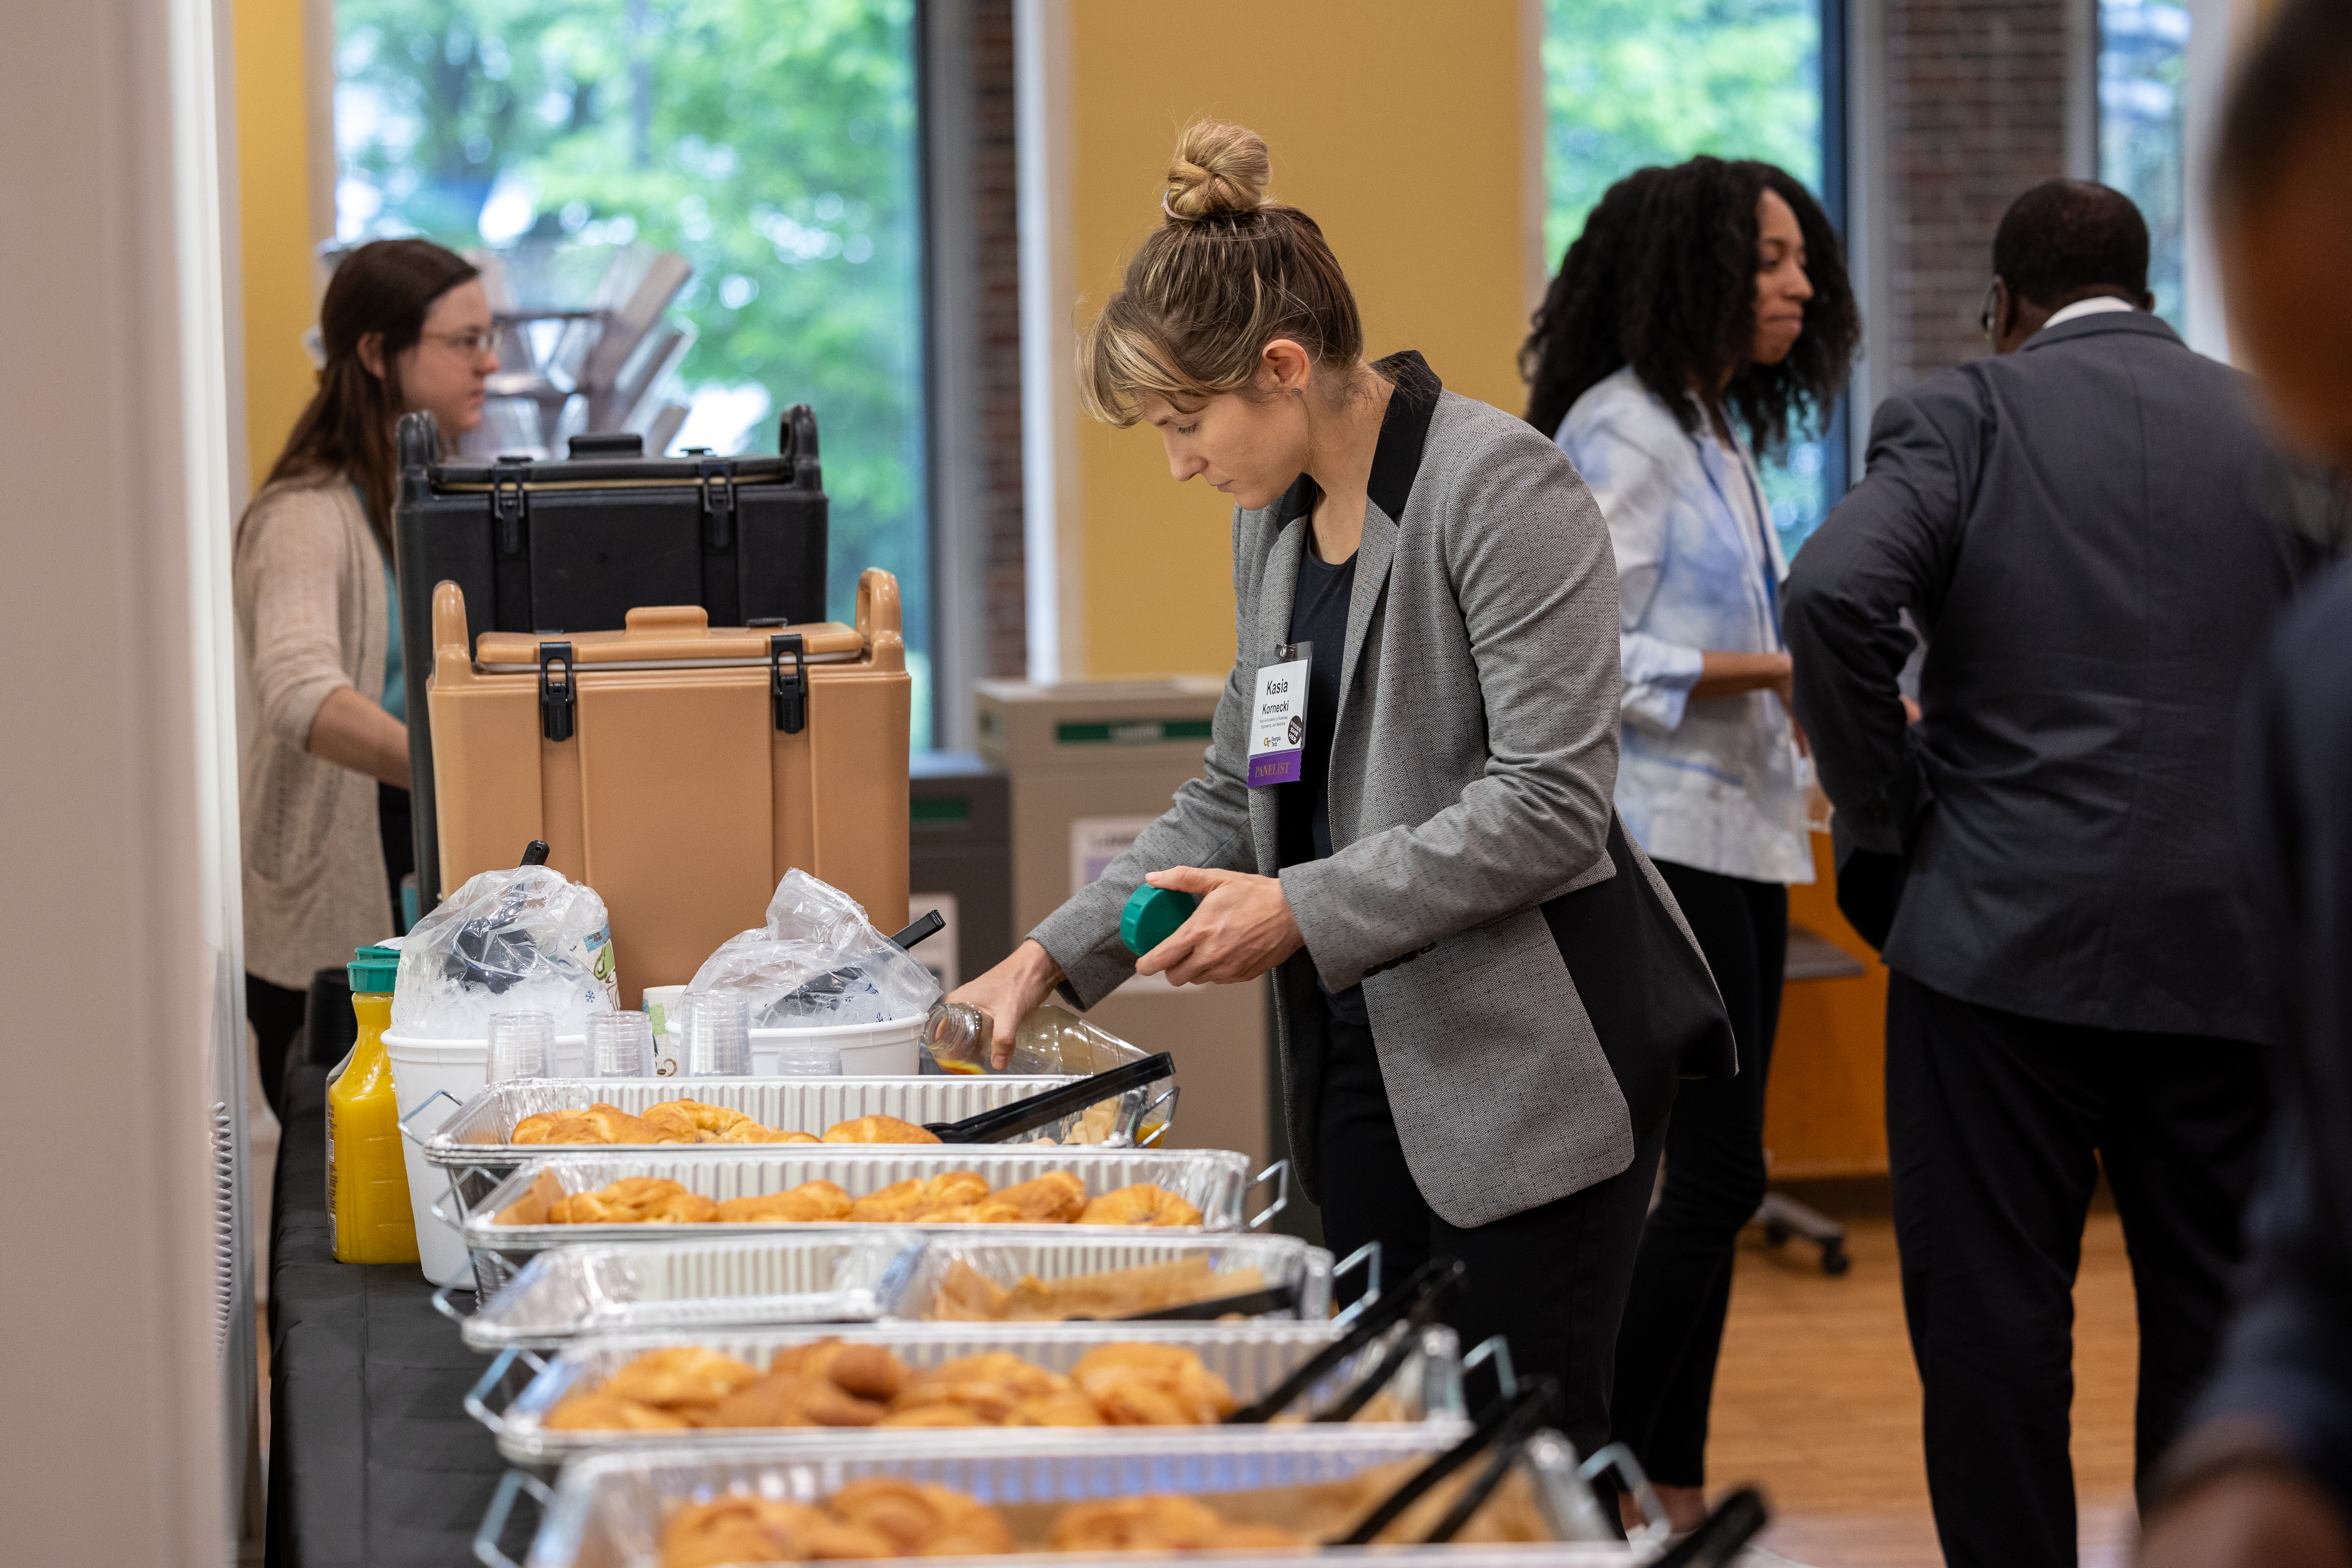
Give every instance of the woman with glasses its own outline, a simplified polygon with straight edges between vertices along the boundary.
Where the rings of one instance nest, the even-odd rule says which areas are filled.
[[[391,518],[395,489],[394,424],[404,413],[430,412],[448,442],[480,424],[488,376],[497,370],[496,327],[477,268],[451,251],[421,239],[396,239],[366,244],[342,258],[324,295],[319,325],[325,354],[317,389],[261,489],[238,521],[234,539],[234,594],[240,652],[256,721],[241,768],[247,994],[265,1091],[276,1110],[287,1049],[302,1023],[308,987],[316,970],[347,963],[352,949],[399,929],[399,881],[414,867],[408,804],[409,762]]]
[[[1779,444],[1796,418],[1825,412],[1845,381],[1860,325],[1833,229],[1801,184],[1770,164],[1700,157],[1675,167],[1643,169],[1609,190],[1568,252],[1521,355],[1532,389],[1528,418],[1568,453],[1601,507],[1616,559],[1622,677],[1617,807],[1630,833],[1654,858],[1698,939],[1730,1017],[1740,1059],[1738,1077],[1684,1083],[1670,1116],[1663,1195],[1646,1226],[1616,1348],[1614,1433],[1635,1449],[1680,1530],[1700,1518],[1708,1405],[1730,1287],[1734,1241],[1763,1197],[1762,1101],[1784,971],[1788,885],[1814,879],[1799,747],[1790,712],[1790,660],[1779,628],[1779,584],[1786,571],[1750,446]]]

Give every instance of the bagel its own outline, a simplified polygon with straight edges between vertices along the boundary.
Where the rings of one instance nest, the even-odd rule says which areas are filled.
[[[939,1144],[943,1141],[922,1127],[888,1115],[870,1114],[834,1124],[824,1133],[822,1142],[836,1144],[880,1143],[894,1144]]]
[[[1201,1210],[1177,1194],[1151,1184],[1136,1184],[1088,1199],[1073,1222],[1081,1225],[1130,1226],[1160,1227],[1201,1226],[1203,1219]]]

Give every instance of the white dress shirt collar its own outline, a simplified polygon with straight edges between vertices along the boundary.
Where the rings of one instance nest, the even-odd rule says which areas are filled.
[[[2127,300],[2112,295],[2103,295],[2078,300],[2053,313],[2038,331],[2044,331],[2071,321],[2100,313],[2134,310],[2138,308]]]

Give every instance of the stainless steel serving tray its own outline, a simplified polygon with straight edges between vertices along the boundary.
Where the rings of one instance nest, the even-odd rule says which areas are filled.
[[[1246,1156],[1232,1151],[941,1146],[697,1145],[624,1154],[596,1151],[549,1152],[517,1169],[482,1197],[462,1219],[462,1235],[475,1253],[477,1281],[485,1295],[503,1286],[530,1255],[562,1246],[856,1231],[907,1236],[950,1234],[995,1242],[1042,1235],[1066,1238],[1069,1226],[1016,1227],[944,1226],[833,1223],[498,1225],[493,1216],[523,1194],[545,1170],[569,1193],[591,1191],[626,1177],[664,1177],[716,1200],[782,1192],[814,1179],[834,1181],[856,1198],[902,1180],[971,1170],[999,1190],[1059,1169],[1079,1176],[1090,1198],[1134,1184],[1151,1183],[1176,1194],[1202,1211],[1201,1227],[1084,1227],[1090,1238],[1107,1239],[1195,1235],[1241,1229],[1244,1193],[1262,1181],[1277,1182],[1276,1200],[1247,1222],[1254,1230],[1287,1204],[1287,1161],[1251,1177]]]
[[[1003,1287],[1031,1275],[1046,1281],[1201,1257],[1217,1275],[1255,1268],[1265,1286],[1294,1289],[1296,1305],[1268,1317],[1321,1321],[1329,1316],[1334,1268],[1329,1253],[1290,1237],[1236,1234],[1211,1237],[1066,1236],[1024,1230],[1017,1240],[900,1233],[901,1226],[864,1233],[843,1232],[561,1247],[541,1253],[461,1324],[467,1344],[488,1352],[514,1345],[548,1349],[584,1334],[933,1318],[941,1282],[960,1261]]]
[[[488,1405],[520,1351],[502,1352],[466,1399],[466,1408],[494,1433],[501,1454],[514,1463],[551,1467],[585,1453],[653,1446],[699,1448],[738,1447],[753,1433],[740,1428],[689,1432],[547,1429],[543,1418],[575,1386],[594,1386],[645,1352],[686,1344],[714,1351],[762,1369],[781,1352],[827,1338],[883,1345],[917,1370],[982,1352],[1008,1352],[1046,1369],[1064,1373],[1096,1346],[1142,1342],[1190,1348],[1244,1405],[1264,1395],[1331,1343],[1340,1331],[1330,1325],[1267,1321],[1238,1323],[1031,1325],[861,1325],[689,1334],[595,1336],[577,1340],[537,1364],[536,1373],[501,1413]],[[1311,1415],[1371,1373],[1386,1351],[1407,1334],[1418,1337],[1387,1386],[1412,1425],[1429,1425],[1457,1436],[1467,1431],[1458,1342],[1451,1328],[1399,1329],[1370,1342],[1302,1396],[1293,1408]],[[757,1429],[758,1438],[778,1448],[836,1454],[887,1449],[928,1436],[938,1428],[780,1427]],[[1097,1444],[1164,1435],[1164,1428],[1107,1426],[1084,1428]],[[1034,1428],[987,1428],[1016,1434]]]
[[[519,1469],[506,1476],[475,1541],[476,1556],[491,1568],[516,1568],[496,1546],[518,1494],[530,1491],[542,1510],[527,1558],[528,1568],[657,1568],[659,1527],[672,1507],[731,1493],[814,1502],[863,1476],[893,1476],[956,1489],[994,1506],[1072,1501],[1155,1493],[1215,1496],[1342,1482],[1374,1468],[1431,1458],[1453,1442],[1460,1428],[1429,1424],[1152,1430],[1113,1446],[1087,1435],[1042,1430],[915,1434],[886,1451],[818,1452],[753,1442],[692,1449],[660,1446],[588,1456],[568,1464],[552,1488]],[[1570,1444],[1545,1431],[1521,1449],[1517,1463],[1557,1542],[1541,1545],[1326,1548],[1311,1560],[1431,1568],[1627,1568],[1652,1556],[1654,1538],[1631,1545],[1614,1537]],[[1067,1554],[1019,1554],[986,1560],[998,1568],[1076,1568],[1152,1561]],[[1222,1568],[1298,1568],[1304,1556],[1234,1553],[1209,1558]],[[1646,1502],[1648,1488],[1628,1459],[1619,1461],[1627,1479]],[[1777,1563],[1769,1553],[1754,1553],[1745,1562]]]

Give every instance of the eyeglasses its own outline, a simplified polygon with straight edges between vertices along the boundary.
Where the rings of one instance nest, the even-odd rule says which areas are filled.
[[[499,333],[496,328],[484,328],[452,333],[426,331],[419,334],[424,338],[446,345],[466,358],[474,359],[495,356]]]
[[[1978,321],[1980,332],[1989,343],[1993,342],[1998,297],[2002,286],[2000,279],[1997,277],[1990,283],[1981,302]]]

